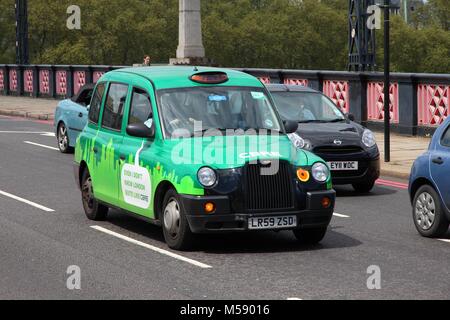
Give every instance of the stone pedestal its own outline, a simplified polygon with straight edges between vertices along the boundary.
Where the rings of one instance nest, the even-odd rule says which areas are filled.
[[[203,46],[202,39],[200,3],[200,0],[180,0],[179,19],[179,43],[177,51],[177,57],[173,59],[170,59],[170,64],[179,65],[206,65],[211,64],[209,60],[205,58],[205,50]]]

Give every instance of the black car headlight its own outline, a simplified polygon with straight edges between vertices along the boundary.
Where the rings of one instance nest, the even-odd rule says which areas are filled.
[[[370,148],[376,145],[376,141],[375,136],[371,130],[367,129],[365,129],[362,136],[362,140],[363,144],[367,147]]]

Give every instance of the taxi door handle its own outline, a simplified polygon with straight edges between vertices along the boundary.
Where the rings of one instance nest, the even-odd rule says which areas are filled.
[[[443,159],[441,157],[437,157],[437,158],[432,159],[432,162],[436,164],[439,164],[440,165],[444,163]]]

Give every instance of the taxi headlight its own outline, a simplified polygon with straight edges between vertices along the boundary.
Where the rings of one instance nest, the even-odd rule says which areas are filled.
[[[319,163],[315,163],[312,167],[312,175],[316,181],[321,182],[326,182],[329,177],[329,170],[327,166],[325,164],[318,162]]]
[[[363,144],[369,148],[373,147],[376,143],[376,140],[374,135],[372,131],[368,129],[365,129],[362,136],[362,140]]]
[[[201,184],[205,187],[211,187],[216,183],[217,179],[217,178],[216,174],[214,170],[208,167],[202,167],[204,168],[200,168],[197,174],[198,179]]]

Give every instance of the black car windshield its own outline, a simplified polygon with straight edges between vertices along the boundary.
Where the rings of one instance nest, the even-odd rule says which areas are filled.
[[[299,122],[335,122],[344,121],[345,117],[338,107],[329,99],[322,94],[313,92],[294,92],[271,92],[279,112],[283,120],[291,120]]]
[[[226,130],[258,130],[265,129],[279,132],[281,128],[277,115],[268,97],[262,88],[212,86],[208,87],[197,87],[162,90],[158,91],[161,119],[166,138],[175,138],[179,136],[183,136],[187,133],[191,135],[211,129]]]

